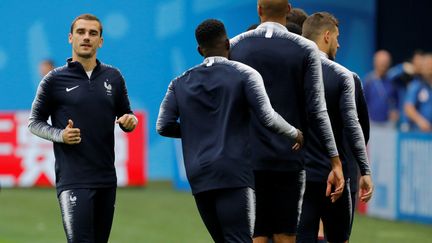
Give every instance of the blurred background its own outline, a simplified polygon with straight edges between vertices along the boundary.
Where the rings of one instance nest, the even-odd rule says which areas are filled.
[[[81,13],[91,13],[99,17],[103,24],[104,46],[98,51],[98,59],[119,68],[125,78],[132,107],[141,120],[140,128],[129,136],[116,131],[116,162],[120,186],[145,186],[150,182],[171,181],[174,189],[188,192],[188,188],[183,169],[179,141],[159,136],[154,129],[160,103],[171,80],[202,61],[196,50],[194,35],[195,27],[206,18],[216,18],[224,21],[230,38],[244,31],[250,26],[258,22],[255,0],[132,0],[124,1],[104,0],[84,1],[25,0],[15,1],[0,1],[0,19],[3,24],[0,39],[0,185],[4,188],[50,186],[54,181],[52,144],[29,134],[26,127],[27,118],[38,84],[46,71],[65,64],[67,58],[71,56],[71,47],[67,40],[72,20]],[[425,224],[429,227],[432,222],[432,187],[428,184],[432,171],[432,144],[431,129],[421,129],[405,112],[405,96],[411,82],[429,80],[427,73],[432,67],[427,61],[414,62],[413,55],[418,53],[422,60],[431,59],[432,43],[431,18],[432,2],[425,0],[412,1],[390,0],[291,0],[292,7],[301,8],[309,14],[319,11],[327,11],[339,18],[340,44],[336,59],[340,63],[359,75],[363,80],[366,97],[370,106],[372,127],[369,151],[376,190],[373,200],[367,206],[361,205],[360,212],[371,216],[394,220],[402,220]],[[430,102],[432,92],[425,87],[418,96],[421,104]],[[385,95],[377,100],[380,93],[375,84],[384,82]],[[419,111],[425,118],[432,117],[432,109]],[[0,194],[0,216],[2,208],[2,194]],[[386,114],[375,119],[375,114]]]

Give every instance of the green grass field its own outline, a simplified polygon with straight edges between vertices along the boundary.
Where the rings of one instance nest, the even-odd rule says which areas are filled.
[[[115,218],[111,235],[110,242],[117,243],[200,243],[212,242],[196,210],[193,198],[190,193],[174,191],[169,182],[152,182],[145,188],[124,188],[118,190]],[[3,189],[0,193],[0,243],[54,243],[65,242],[64,234],[54,189]],[[432,242],[432,226],[408,223],[394,222],[369,218],[357,215],[355,221],[351,242],[380,243],[408,243]]]

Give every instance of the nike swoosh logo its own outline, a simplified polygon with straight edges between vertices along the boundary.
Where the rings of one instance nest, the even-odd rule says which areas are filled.
[[[66,88],[66,92],[69,92],[79,87],[79,85],[75,86],[71,88]]]

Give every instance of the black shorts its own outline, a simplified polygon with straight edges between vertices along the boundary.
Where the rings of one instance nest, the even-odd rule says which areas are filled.
[[[336,243],[340,242],[344,242],[349,239],[351,231],[353,218],[355,194],[350,192],[350,180],[346,178],[346,184],[342,196],[334,203],[331,202],[330,198],[325,196],[326,186],[326,182],[307,182],[306,187],[297,238],[297,243],[308,242],[316,242],[319,226],[320,217],[323,222],[325,235],[328,241]]]
[[[109,238],[114,212],[116,192],[116,187],[109,187],[111,188],[73,189],[65,190],[60,193],[58,197],[62,214],[63,224],[68,243],[79,243],[83,242],[96,243],[107,243]]]
[[[194,195],[197,207],[204,223],[215,243],[234,242],[243,243],[252,242],[252,237],[253,225],[255,217],[255,199],[253,189],[249,188],[230,188],[226,189],[221,189],[202,192]]]
[[[264,236],[267,237],[272,237],[273,234],[282,234],[295,235],[298,223],[305,183],[305,170],[292,172],[266,171],[255,171],[256,205],[256,219],[255,224],[254,237]]]

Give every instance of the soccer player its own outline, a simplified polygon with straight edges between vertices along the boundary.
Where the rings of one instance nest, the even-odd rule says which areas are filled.
[[[315,42],[320,50],[326,101],[334,135],[343,166],[346,184],[341,198],[333,204],[325,195],[326,185],[326,176],[331,169],[328,165],[328,159],[321,142],[318,138],[318,131],[314,125],[308,132],[308,142],[306,146],[306,170],[307,180],[298,234],[298,242],[316,242],[320,216],[322,220],[328,242],[348,242],[351,230],[355,199],[355,192],[351,191],[350,183],[358,179],[351,176],[357,172],[350,171],[350,164],[356,161],[349,161],[346,154],[351,150],[360,169],[361,174],[360,185],[360,200],[367,202],[372,195],[373,187],[366,152],[366,146],[362,130],[358,120],[355,97],[355,88],[354,73],[333,61],[339,46],[338,41],[338,21],[334,16],[326,12],[318,12],[307,18],[303,25],[303,36]],[[350,144],[349,148],[343,145],[345,140]]]
[[[181,138],[186,172],[200,215],[210,234],[215,242],[252,242],[252,237],[255,211],[253,184],[253,176],[249,157],[251,150],[257,149],[249,145],[249,125],[251,117],[255,117],[262,125],[287,138],[284,145],[298,151],[302,144],[302,133],[289,124],[277,113],[273,109],[265,90],[262,78],[258,72],[243,64],[228,60],[229,43],[223,23],[217,20],[210,19],[201,23],[196,29],[195,34],[199,53],[205,58],[203,63],[196,66],[171,82],[161,105],[157,122],[157,131],[164,136]]]
[[[131,110],[124,79],[119,71],[111,66],[101,63],[96,57],[97,50],[101,47],[103,42],[102,31],[102,24],[96,16],[89,14],[84,14],[77,17],[72,23],[69,35],[69,42],[72,46],[72,58],[68,59],[66,65],[55,69],[47,74],[41,81],[33,103],[28,125],[31,132],[40,137],[54,142],[56,184],[57,194],[61,209],[64,228],[68,243],[87,242],[104,243],[108,241],[114,214],[117,181],[114,163],[114,126],[116,122],[125,133],[134,130],[138,122]],[[51,118],[51,125],[46,121]]]
[[[341,195],[344,184],[342,169],[325,104],[321,67],[318,49],[314,43],[296,34],[290,33],[286,28],[286,16],[291,8],[287,0],[258,0],[258,13],[262,23],[255,29],[236,36],[232,39],[230,56],[232,60],[238,61],[248,65],[255,69],[262,75],[267,93],[275,110],[291,124],[303,131],[307,131],[310,121],[320,130],[319,138],[327,152],[327,160],[333,169],[328,178],[328,194],[330,194],[332,185],[334,190],[330,197],[334,201]],[[267,242],[270,237],[275,242],[295,242],[295,237],[304,187],[304,152],[293,152],[287,144],[291,141],[284,137],[270,132],[253,118],[252,123],[253,127],[251,136],[252,156],[255,176],[257,215],[254,236],[254,242]]]

